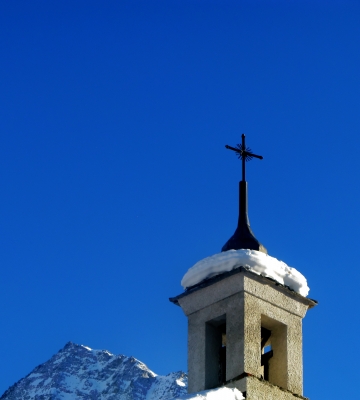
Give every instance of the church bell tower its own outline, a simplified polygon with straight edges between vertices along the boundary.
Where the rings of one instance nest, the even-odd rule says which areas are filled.
[[[195,284],[187,285],[184,293],[169,300],[175,304],[180,306],[188,319],[188,392],[193,393],[222,386],[236,388],[241,391],[247,400],[287,400],[304,399],[303,392],[302,321],[308,309],[314,307],[317,303],[278,280],[249,267],[248,263],[244,261],[232,268],[222,268],[221,264],[216,266],[218,273],[206,274]],[[242,180],[239,186],[239,212],[238,225],[234,234],[223,247],[218,259],[222,260],[228,256],[249,254],[253,257],[266,260],[274,259],[267,255],[267,250],[255,237],[249,225],[247,202],[247,183],[245,177],[245,162],[254,157],[259,159],[263,157],[254,154],[245,145],[245,134],[237,147],[225,146],[237,154],[242,161]]]

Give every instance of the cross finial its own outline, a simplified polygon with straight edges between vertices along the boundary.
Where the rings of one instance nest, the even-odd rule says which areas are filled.
[[[242,181],[239,182],[239,212],[238,225],[234,234],[223,247],[221,251],[225,251],[233,249],[251,249],[267,253],[266,249],[255,237],[251,229],[248,216],[247,193],[247,184],[245,174],[245,165],[246,161],[250,161],[253,157],[260,159],[264,159],[262,156],[252,153],[251,149],[246,147],[245,142],[245,134],[242,134],[242,143],[238,144],[236,148],[226,145],[225,148],[235,151],[238,156],[242,161]]]
[[[242,142],[241,144],[237,144],[237,147],[235,148],[228,145],[224,146],[228,149],[232,150],[236,152],[238,156],[238,158],[242,160],[242,181],[246,181],[245,172],[245,165],[246,161],[250,161],[253,157],[260,159],[263,159],[263,157],[259,155],[254,154],[250,148],[246,147],[245,142],[245,134],[242,134]]]

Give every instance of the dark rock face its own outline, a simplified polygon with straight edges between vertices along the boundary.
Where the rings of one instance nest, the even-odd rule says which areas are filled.
[[[148,369],[146,365],[134,358],[121,355],[114,355],[105,350],[92,350],[87,347],[69,342],[57,353],[51,359],[35,368],[30,374],[13,385],[1,396],[0,400],[54,400],[61,399],[72,400],[76,399],[89,400],[167,400],[186,394],[187,390],[187,375],[182,372],[171,373],[165,376],[159,376]]]

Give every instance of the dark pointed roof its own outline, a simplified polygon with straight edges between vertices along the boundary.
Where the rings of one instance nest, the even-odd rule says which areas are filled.
[[[225,244],[222,248],[222,251],[243,249],[248,249],[260,251],[267,254],[267,250],[256,238],[250,227],[248,216],[247,203],[247,181],[239,181],[239,212],[238,225],[233,235]]]

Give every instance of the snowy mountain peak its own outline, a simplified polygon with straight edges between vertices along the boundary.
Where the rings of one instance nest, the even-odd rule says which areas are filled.
[[[130,400],[168,400],[185,394],[187,390],[187,375],[182,372],[171,373],[165,376],[157,375],[143,363],[135,358],[122,355],[114,355],[106,350],[94,350],[86,346],[68,342],[60,351],[44,363],[35,368],[31,373],[8,389],[0,398],[2,400],[39,399],[75,399]]]

